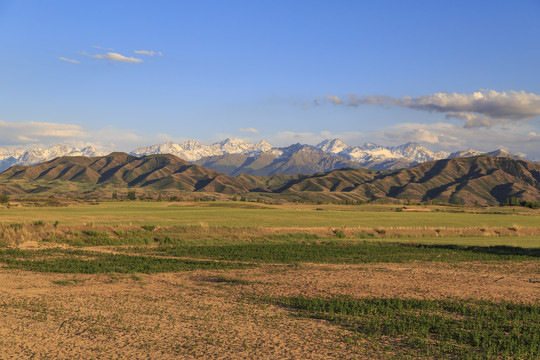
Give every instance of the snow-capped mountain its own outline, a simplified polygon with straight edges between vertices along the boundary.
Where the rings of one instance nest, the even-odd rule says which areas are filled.
[[[385,147],[371,143],[366,143],[360,146],[356,147],[349,146],[339,139],[327,139],[315,146],[325,152],[340,156],[366,165],[384,162],[390,160],[408,160],[411,164],[415,164],[428,161],[443,159],[450,154],[446,152],[439,152],[435,153],[419,144],[410,142],[396,147]]]
[[[264,140],[259,141],[258,143],[254,144],[242,139],[232,139],[228,138],[220,142],[215,143],[211,145],[203,145],[196,141],[190,140],[180,144],[169,142],[162,144],[139,148],[130,153],[138,156],[156,154],[164,154],[168,153],[174,155],[191,162],[198,160],[204,157],[228,154],[248,154],[262,152],[271,150],[273,147]]]
[[[483,152],[469,148],[469,149],[463,151],[459,151],[451,153],[448,157],[449,159],[459,157],[467,157],[478,156],[484,154]]]
[[[94,157],[103,155],[103,153],[90,146],[82,148],[59,144],[47,148],[37,147],[26,150],[16,149],[0,149],[0,172],[14,165],[32,165],[47,161],[62,156],[83,156]]]
[[[200,164],[215,164],[217,156],[242,155],[247,157],[249,163],[256,161],[260,163],[269,159],[283,165],[289,161],[302,162],[304,171],[310,167],[306,164],[310,161],[319,165],[312,167],[317,171],[335,166],[361,167],[377,170],[395,169],[413,166],[423,162],[449,158],[477,156],[486,153],[471,149],[451,153],[445,152],[434,152],[417,143],[410,142],[399,146],[387,147],[371,143],[366,143],[360,146],[351,146],[336,138],[325,140],[314,146],[310,145],[295,144],[285,147],[275,147],[263,140],[254,144],[246,140],[228,138],[210,145],[204,145],[193,139],[179,144],[171,142],[139,148],[130,153],[137,156],[157,154],[172,154],[190,162],[196,162]],[[14,165],[31,165],[50,160],[63,156],[86,156],[93,157],[108,154],[109,152],[99,151],[90,146],[81,148],[64,145],[56,145],[49,147],[35,147],[27,150],[0,148],[0,172]],[[515,155],[502,150],[497,150],[486,154],[497,157],[508,157],[520,160],[525,160],[527,155],[519,153]],[[233,163],[240,161],[238,157],[234,161],[227,159],[219,160],[231,168]],[[325,158],[324,154],[330,155],[336,158]],[[338,158],[343,159],[343,164],[339,163]],[[323,160],[326,168],[321,166]]]
[[[411,159],[420,163],[430,161],[443,159],[447,158],[451,153],[442,151],[438,152],[434,152],[417,143],[410,142],[396,147],[391,147],[389,149],[405,158]]]

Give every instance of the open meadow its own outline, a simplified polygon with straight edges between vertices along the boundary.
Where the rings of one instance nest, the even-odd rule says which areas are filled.
[[[540,211],[521,207],[480,207],[440,206],[267,204],[241,201],[177,202],[68,202],[54,206],[28,201],[0,207],[0,358],[153,358],[277,358],[319,359],[426,358],[530,359],[540,357]]]

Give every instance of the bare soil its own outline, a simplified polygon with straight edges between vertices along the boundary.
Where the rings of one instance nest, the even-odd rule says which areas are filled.
[[[0,359],[71,359],[75,358],[124,359],[254,359],[373,359],[381,356],[355,342],[348,342],[349,331],[322,320],[297,317],[288,309],[264,302],[260,298],[297,295],[320,296],[350,295],[356,297],[388,297],[437,299],[450,298],[521,302],[538,304],[540,300],[540,270],[538,262],[508,263],[461,263],[457,264],[417,262],[409,264],[328,265],[307,264],[297,265],[266,265],[256,268],[222,271],[200,271],[146,275],[92,275],[48,274],[0,268]]]

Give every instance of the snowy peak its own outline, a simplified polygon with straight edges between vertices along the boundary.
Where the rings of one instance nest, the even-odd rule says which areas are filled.
[[[373,143],[367,142],[362,145],[358,147],[361,150],[372,150],[384,148],[381,146]]]
[[[459,157],[470,157],[482,155],[485,153],[483,152],[469,148],[469,149],[463,151],[459,151],[451,153],[448,157],[449,159]]]
[[[47,161],[62,156],[82,156],[95,157],[105,155],[91,146],[89,146],[82,148],[59,144],[47,148],[35,147],[27,150],[13,149],[0,149],[0,172],[14,165],[32,165]]]
[[[263,152],[268,151],[274,148],[273,146],[264,140],[261,140],[255,144],[255,148],[256,148]]]
[[[515,160],[525,160],[526,155],[522,153],[514,154],[502,149],[499,149],[492,152],[489,152],[486,154],[495,157],[502,157],[509,158]]]
[[[411,142],[393,147],[387,147],[371,143],[366,143],[360,146],[352,146],[348,145],[338,138],[327,139],[314,146],[302,144],[294,144],[284,147],[274,147],[263,139],[255,144],[243,139],[228,138],[210,145],[204,145],[194,140],[189,140],[182,143],[167,142],[136,149],[130,153],[139,156],[158,154],[171,154],[190,162],[194,162],[207,157],[234,154],[247,155],[258,159],[260,154],[282,159],[299,154],[304,160],[309,159],[315,160],[325,154],[330,155],[354,162],[360,167],[379,170],[394,169],[412,166],[424,162],[448,158],[478,156],[486,153],[477,150],[469,149],[452,153],[444,152],[434,152],[417,143]],[[0,148],[0,172],[14,165],[31,165],[50,160],[63,156],[85,156],[92,157],[101,156],[106,154],[90,146],[82,148],[61,144],[48,147],[36,147],[26,150],[6,148]],[[508,157],[512,159],[526,160],[526,155],[521,153],[515,154],[500,149],[486,154],[496,157]]]
[[[355,161],[364,164],[372,162],[379,162],[391,160],[404,159],[412,163],[416,163],[445,158],[449,154],[444,152],[436,153],[431,151],[419,144],[412,142],[395,147],[385,147],[369,142],[357,147],[349,146],[339,139],[328,139],[315,146],[325,152],[341,156],[347,159]]]
[[[419,162],[424,162],[443,159],[448,157],[449,153],[445,152],[441,152],[435,153],[421,145],[417,143],[411,142],[395,147],[388,148],[389,149],[405,158]]]
[[[131,153],[138,156],[157,154],[164,154],[168,153],[174,155],[191,162],[196,161],[204,157],[228,154],[253,154],[273,149],[273,146],[262,140],[255,144],[243,139],[238,139],[228,138],[224,140],[210,145],[203,145],[196,141],[190,140],[180,144],[176,144],[171,142],[140,148],[133,151]]]
[[[316,145],[316,147],[325,152],[333,154],[338,154],[345,151],[350,148],[349,146],[339,139],[337,138],[333,138],[335,139],[327,139],[323,141]]]

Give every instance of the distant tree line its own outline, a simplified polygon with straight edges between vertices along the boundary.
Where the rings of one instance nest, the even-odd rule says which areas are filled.
[[[522,200],[518,198],[512,197],[510,197],[501,204],[503,206],[517,206],[528,207],[532,209],[539,209],[540,207],[540,203],[533,201]]]

